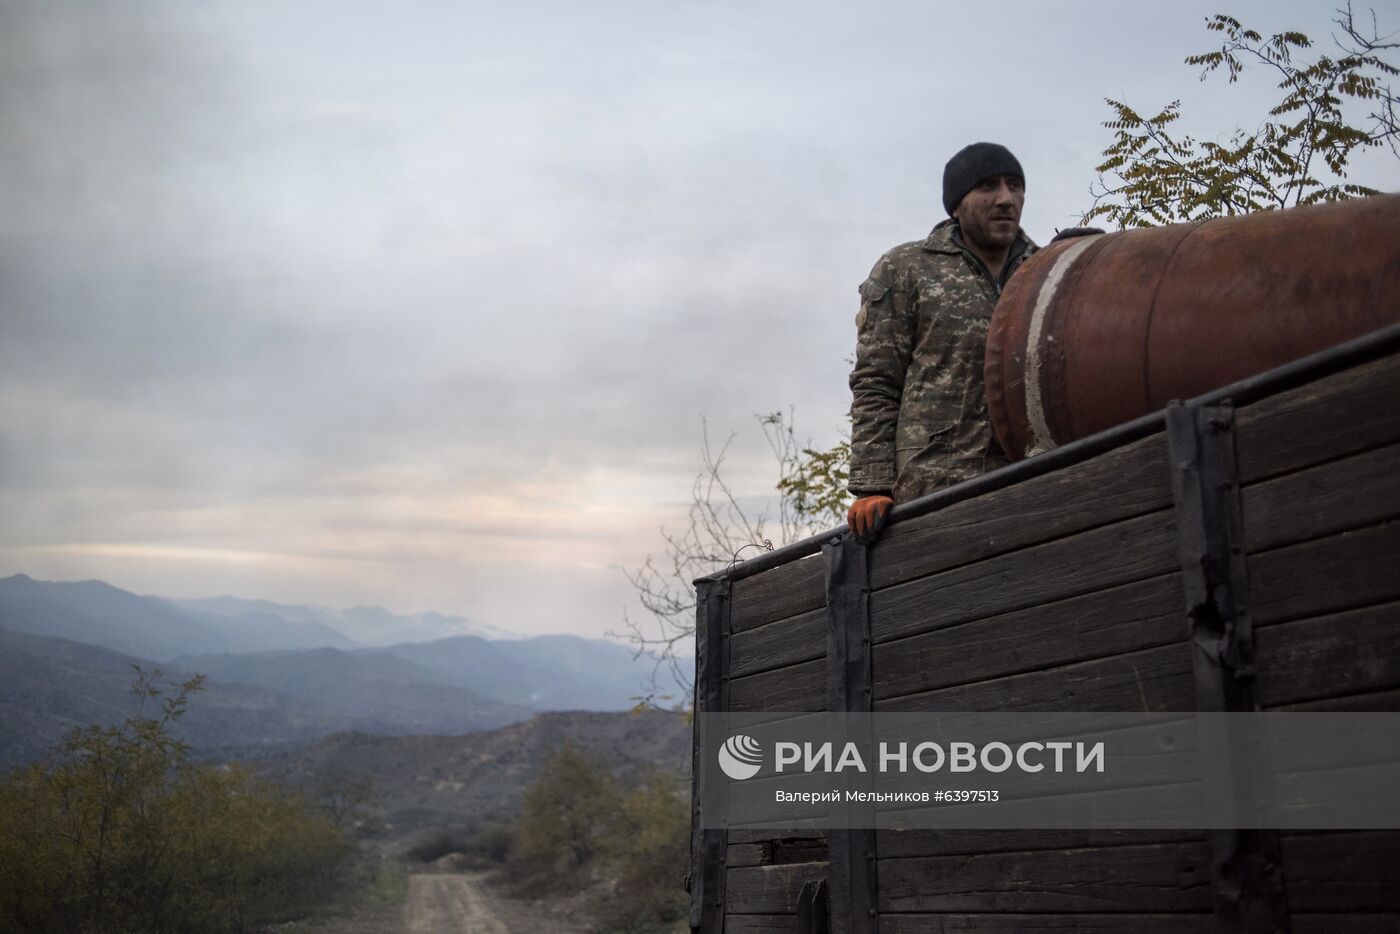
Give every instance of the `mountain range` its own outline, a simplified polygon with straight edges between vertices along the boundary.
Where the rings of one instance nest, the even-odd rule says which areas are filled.
[[[464,618],[431,613],[401,616],[379,608],[330,609],[227,597],[185,601],[137,595],[98,581],[46,582],[19,575],[0,580],[0,768],[33,760],[75,725],[116,723],[135,713],[130,689],[134,665],[180,681],[198,672],[208,678],[179,727],[181,737],[202,750],[307,740],[345,730],[381,735],[458,734],[503,726],[549,710],[624,710],[646,695],[683,697],[683,690],[653,658],[612,642],[566,635],[517,638]]]
[[[347,733],[272,749],[255,750],[258,772],[284,786],[315,796],[324,785],[367,780],[377,792],[376,810],[385,822],[383,843],[396,852],[419,834],[434,829],[470,826],[486,818],[508,818],[519,811],[523,794],[550,756],[567,743],[608,768],[625,784],[650,771],[659,770],[684,782],[691,770],[691,724],[685,715],[656,709],[636,712],[546,713],[497,729],[456,737],[424,736],[394,737]]]

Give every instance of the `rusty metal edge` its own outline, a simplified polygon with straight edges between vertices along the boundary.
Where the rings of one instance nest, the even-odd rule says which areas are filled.
[[[891,513],[892,522],[919,516],[1094,457],[1107,451],[1164,429],[1165,408],[1074,442],[896,507]],[[1400,351],[1400,324],[1388,327],[1188,400],[1191,405],[1210,405],[1229,398],[1241,406]],[[737,581],[818,553],[824,543],[839,537],[848,530],[844,523],[833,529],[781,547],[726,569],[695,579],[693,584],[722,579]]]

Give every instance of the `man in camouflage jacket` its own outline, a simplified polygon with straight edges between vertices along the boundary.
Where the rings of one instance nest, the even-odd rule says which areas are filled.
[[[978,142],[961,150],[945,167],[943,201],[951,217],[936,226],[926,239],[898,246],[881,257],[862,286],[855,367],[851,373],[853,438],[848,489],[858,496],[847,517],[851,530],[864,539],[879,533],[890,507],[970,478],[1008,463],[992,432],[985,402],[983,366],[989,319],[1006,280],[1036,248],[1018,226],[1024,197],[1024,176],[1018,161],[1004,146]]]

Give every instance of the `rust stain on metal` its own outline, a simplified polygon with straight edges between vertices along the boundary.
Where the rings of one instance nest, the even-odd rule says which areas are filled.
[[[1014,459],[1087,436],[1155,410],[1400,321],[1400,195],[1383,195],[1338,203],[1062,241],[1047,247],[1026,263],[1006,287],[991,321],[986,358],[987,398],[993,426],[1004,449]]]

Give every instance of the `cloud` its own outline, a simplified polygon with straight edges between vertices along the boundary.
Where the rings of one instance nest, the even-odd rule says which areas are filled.
[[[1081,3],[991,24],[976,10],[912,4],[739,4],[543,3],[493,6],[214,2],[179,6],[12,3],[0,9],[0,401],[0,554],[15,570],[126,577],[150,590],[189,594],[194,587],[324,603],[364,602],[465,612],[508,627],[529,627],[510,614],[596,632],[616,621],[628,596],[617,565],[638,562],[659,543],[655,528],[682,515],[706,416],[717,443],[733,428],[743,433],[730,465],[741,496],[765,497],[774,478],[753,415],[795,405],[800,431],[832,443],[844,419],[857,285],[883,249],[920,236],[936,222],[941,161],[970,138],[1000,138],[1017,151],[1031,176],[1026,223],[1041,240],[1083,206],[1106,95],[1169,100],[1193,81],[1178,59],[1201,42],[1199,18],[1164,8],[1144,27],[1110,4]],[[1153,65],[1146,31],[1174,50]]]

